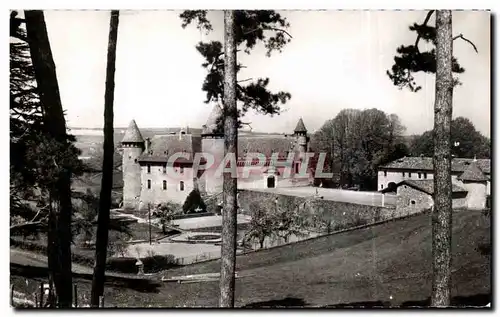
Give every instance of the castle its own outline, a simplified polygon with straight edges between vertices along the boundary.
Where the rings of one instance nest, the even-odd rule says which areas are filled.
[[[157,135],[144,139],[135,121],[132,120],[121,142],[123,183],[123,208],[137,210],[147,209],[149,204],[156,205],[169,201],[182,204],[193,189],[199,190],[202,195],[211,195],[221,193],[223,178],[214,169],[198,170],[194,158],[196,153],[207,153],[213,156],[216,162],[222,162],[224,158],[224,136],[218,128],[222,112],[219,106],[215,105],[200,133],[194,133],[188,128],[166,135]],[[252,134],[239,136],[238,141],[237,165],[238,175],[244,173],[243,168],[256,164],[253,160],[247,160],[247,153],[259,153],[265,155],[266,161],[262,168],[257,168],[246,176],[238,179],[238,188],[268,188],[298,186],[308,186],[312,181],[312,168],[303,165],[305,153],[309,151],[309,139],[304,122],[300,118],[292,135],[262,135]],[[277,162],[292,162],[291,177],[283,177],[285,167],[281,164],[272,164],[271,155],[277,155]],[[169,160],[173,155],[177,155],[175,161]],[[307,177],[293,177],[301,173]],[[188,155],[185,157],[178,157],[180,153]],[[174,176],[167,169],[175,171]]]

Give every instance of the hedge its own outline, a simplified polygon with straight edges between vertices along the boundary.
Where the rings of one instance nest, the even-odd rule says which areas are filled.
[[[144,273],[155,273],[159,271],[178,266],[174,255],[169,254],[167,255],[154,255],[156,256],[142,258],[140,259],[144,266]],[[137,259],[130,257],[121,257],[119,258],[112,258],[108,259],[106,267],[107,270],[124,273],[135,274],[139,271],[136,265]]]

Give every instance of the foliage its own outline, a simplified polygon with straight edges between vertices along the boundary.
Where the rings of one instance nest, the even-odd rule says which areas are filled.
[[[267,51],[265,55],[269,57],[273,51],[281,52],[285,45],[289,42],[291,37],[286,30],[289,26],[287,20],[278,13],[272,10],[259,10],[249,11],[237,10],[235,13],[236,33],[236,46],[248,55],[260,41]],[[284,104],[291,98],[291,94],[287,92],[272,93],[268,88],[270,78],[253,78],[238,81],[236,96],[241,106],[238,110],[239,124],[246,124],[240,120],[250,108],[259,113],[272,115],[281,113],[280,104]],[[202,89],[206,94],[206,103],[213,101],[218,103],[223,101],[224,56],[223,45],[220,41],[212,41],[207,43],[201,42],[195,47],[206,61],[202,65],[208,72],[202,85]],[[208,33],[213,30],[212,25],[207,16],[208,12],[204,10],[189,10],[180,14],[183,28],[194,22],[199,30],[203,30]],[[222,119],[223,115],[218,121],[218,128],[221,132],[223,128]],[[238,64],[236,71],[238,72],[246,66]]]
[[[451,133],[452,153],[455,157],[466,158],[491,158],[491,143],[490,139],[484,136],[478,131],[475,128],[473,124],[469,119],[462,117],[458,117],[451,121]],[[410,151],[413,156],[433,156],[434,147],[433,136],[433,130],[430,130],[417,137],[412,143]]]
[[[418,44],[421,39],[427,43],[432,44],[435,48],[436,44],[436,28],[428,25],[427,24],[434,10],[431,10],[422,24],[415,23],[409,27],[409,30],[417,34],[416,41],[413,45],[402,45],[397,48],[397,54],[394,58],[394,64],[391,69],[386,72],[391,80],[399,89],[406,88],[413,92],[417,92],[422,88],[415,81],[414,74],[419,72],[430,73],[436,73],[436,51],[434,47],[429,51],[420,51]],[[452,71],[458,74],[462,73],[466,70],[458,64],[457,58],[452,57]],[[460,83],[457,78],[454,78],[454,84],[456,85]]]
[[[154,273],[163,270],[175,267],[177,266],[175,256],[170,254],[164,255],[157,255],[145,257],[140,259],[144,266],[144,273]],[[138,271],[136,264],[138,258],[132,257],[119,257],[115,258],[108,258],[106,265],[106,270],[109,270],[124,273],[132,274],[136,274]]]
[[[57,193],[59,176],[63,171],[70,170],[72,174],[77,175],[82,174],[82,164],[78,159],[79,151],[74,145],[75,138],[69,134],[65,139],[57,140],[48,134],[44,125],[43,118],[44,111],[40,99],[26,37],[26,31],[20,24],[24,21],[17,17],[17,12],[11,11],[10,72],[10,201],[12,224],[17,226],[16,230],[22,228],[23,234],[35,233],[40,230],[46,230],[46,224],[49,207],[49,193]],[[24,222],[25,226],[20,227]]]
[[[95,224],[98,211],[98,200],[92,193],[88,188],[87,192],[82,200],[84,201],[79,207],[74,209],[79,211],[75,213],[74,219],[73,236],[81,235],[81,242],[82,246],[87,247],[91,246],[93,237],[95,232]]]
[[[175,217],[175,216],[180,214],[180,210],[177,205],[171,202],[167,202],[159,205],[153,210],[152,215],[159,218],[162,225],[162,232],[165,236],[167,234],[167,230],[166,226],[170,224]]]
[[[80,236],[82,246],[89,248],[93,246],[93,241],[95,236],[97,224],[97,218],[99,206],[99,200],[96,195],[88,188],[86,193],[73,193],[74,200],[79,199],[81,203],[73,203],[74,216],[72,224],[73,236]],[[110,240],[109,245],[112,250],[112,255],[120,247],[115,245],[123,244],[123,243],[132,237],[132,232],[128,222],[122,221],[119,219],[111,219],[109,224],[110,236]]]
[[[260,248],[263,248],[264,241],[266,237],[271,237],[273,234],[274,225],[273,220],[272,213],[267,210],[262,204],[257,202],[250,203],[250,209],[252,212],[251,220],[249,222],[247,231],[245,232],[245,236],[243,240],[244,244],[246,244],[252,241],[258,241],[260,245]]]
[[[336,223],[332,218],[332,213],[328,211],[323,207],[319,207],[319,208],[318,212],[313,214],[311,227],[313,227],[321,232],[325,232],[329,234],[334,231],[339,224]]]
[[[127,250],[128,244],[126,240],[130,239],[131,235],[127,232],[118,232],[114,231],[116,232],[110,232],[110,234],[108,238],[107,257],[108,258],[110,258],[114,256],[124,256],[127,254]]]
[[[277,236],[282,237],[287,243],[289,237],[293,235],[298,236],[304,236],[303,231],[307,226],[305,215],[303,214],[304,208],[307,203],[307,201],[300,206],[295,204],[292,200],[284,199],[281,204],[277,201],[278,207],[275,209],[276,213],[273,218],[275,227],[274,230]]]
[[[189,194],[186,199],[182,207],[183,212],[186,213],[202,213],[206,212],[206,205],[203,200],[200,193],[197,189],[193,189]]]
[[[258,241],[262,249],[266,237],[278,236],[282,238],[287,242],[289,237],[293,235],[302,237],[304,229],[308,226],[304,212],[304,208],[307,203],[307,201],[301,206],[297,205],[294,200],[286,199],[280,200],[269,200],[265,203],[259,202],[252,202],[249,207],[252,212],[252,216],[243,240],[245,244],[252,241]]]
[[[357,184],[366,189],[376,189],[377,175],[378,166],[408,154],[408,150],[402,139],[402,135],[405,129],[397,115],[393,114],[388,114],[374,108],[365,110],[349,109],[344,109],[338,113],[336,117],[326,121],[322,127],[314,134],[311,143],[316,151],[327,153],[330,172],[339,175],[340,184],[345,187],[350,187]]]

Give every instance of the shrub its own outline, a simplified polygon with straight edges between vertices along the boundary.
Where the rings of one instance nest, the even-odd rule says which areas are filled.
[[[203,200],[200,193],[197,189],[193,189],[189,194],[184,203],[182,208],[185,214],[186,213],[198,213],[198,212],[202,213],[206,212],[206,205]]]
[[[155,255],[143,258],[140,259],[144,266],[144,273],[153,273],[170,268],[177,266],[175,256],[169,254],[167,255]],[[138,270],[136,264],[138,258],[128,257],[122,257],[118,258],[111,258],[107,260],[106,270],[109,270],[117,272],[132,274],[136,274]]]

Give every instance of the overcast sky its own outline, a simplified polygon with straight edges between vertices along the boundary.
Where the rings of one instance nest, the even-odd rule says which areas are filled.
[[[416,80],[424,87],[420,92],[414,93],[394,87],[385,72],[392,66],[394,53],[398,45],[414,43],[416,35],[407,28],[414,22],[422,22],[426,15],[425,11],[288,11],[283,13],[291,25],[289,32],[294,37],[281,54],[276,53],[268,59],[262,47],[255,49],[250,56],[242,53],[237,56],[248,68],[240,73],[240,79],[270,77],[270,89],[289,91],[293,98],[284,106],[288,111],[272,118],[254,114],[247,116],[254,130],[269,132],[292,132],[299,117],[303,117],[306,127],[312,132],[344,108],[377,108],[389,113],[396,113],[407,128],[407,134],[420,133],[433,127],[434,75],[419,75]],[[131,119],[135,119],[140,127],[176,127],[181,126],[200,127],[205,122],[211,107],[203,103],[205,95],[200,89],[206,72],[201,66],[203,59],[194,46],[201,40],[222,40],[223,17],[220,11],[209,13],[215,30],[208,37],[193,26],[182,29],[178,11],[121,11],[118,36],[114,115],[116,127],[127,126]],[[104,11],[46,11],[45,15],[58,76],[63,105],[67,112],[67,120],[70,127],[102,127],[109,14]],[[454,54],[467,72],[459,76],[463,84],[454,90],[453,115],[468,117],[484,135],[490,136],[490,13],[481,11],[453,12],[453,34],[461,33],[476,44],[479,54],[466,42],[457,40],[454,44]]]

